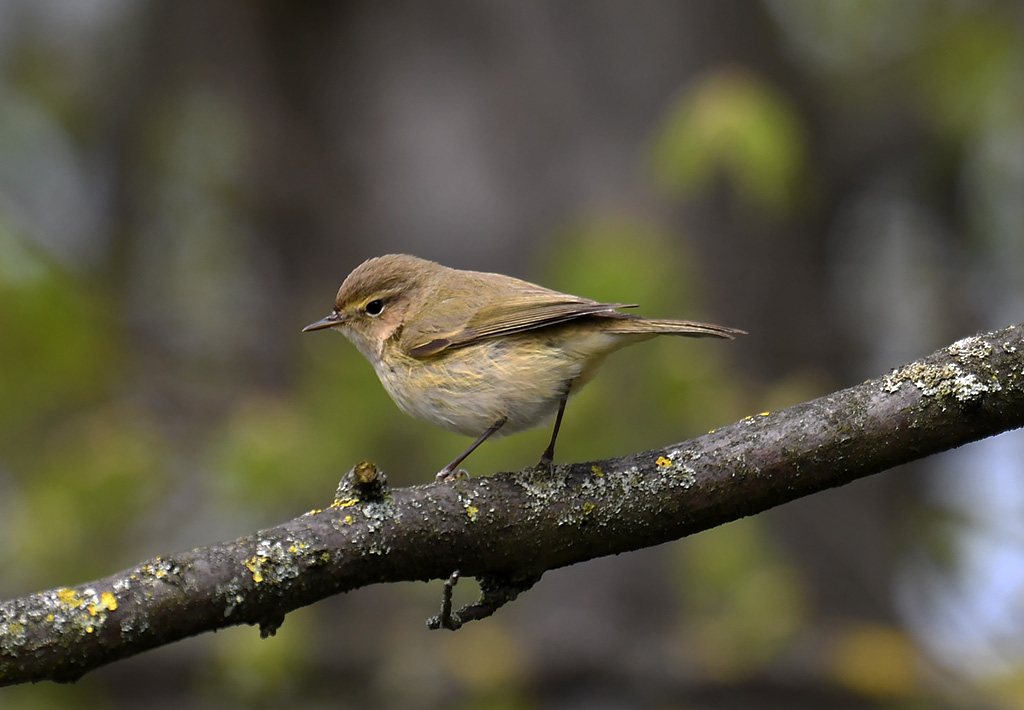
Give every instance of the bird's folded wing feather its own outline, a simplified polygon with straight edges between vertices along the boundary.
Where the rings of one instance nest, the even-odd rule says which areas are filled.
[[[550,290],[525,282],[518,282],[520,288],[504,290],[505,297],[482,303],[479,299],[479,293],[466,293],[464,302],[474,306],[460,314],[453,314],[446,323],[433,323],[428,332],[423,327],[417,332],[407,330],[401,335],[405,352],[414,357],[425,357],[449,349],[464,346],[482,340],[522,332],[560,323],[590,314],[611,314],[618,308],[635,307],[635,304],[616,304],[602,303]]]

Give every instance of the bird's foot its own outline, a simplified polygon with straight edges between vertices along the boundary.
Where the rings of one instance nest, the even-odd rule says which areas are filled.
[[[547,456],[542,456],[539,462],[533,468],[539,472],[553,475],[555,470],[555,466],[552,458]]]
[[[440,483],[453,481],[463,479],[467,480],[471,478],[470,474],[465,469],[461,468],[453,470],[448,467],[446,467],[438,472],[435,477],[435,481]]]

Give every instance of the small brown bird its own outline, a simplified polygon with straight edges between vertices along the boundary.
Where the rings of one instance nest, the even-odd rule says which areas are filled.
[[[355,269],[340,286],[332,314],[303,328],[303,332],[333,327],[347,337],[371,363],[387,392],[403,412],[451,431],[479,438],[437,474],[437,481],[452,477],[463,460],[489,436],[531,429],[555,414],[552,437],[539,463],[551,469],[555,443],[567,399],[589,381],[604,358],[617,349],[663,334],[697,337],[730,338],[745,331],[689,321],[649,319],[617,311],[636,305],[602,303],[555,291],[505,275],[454,269],[409,255],[394,254],[369,259]]]

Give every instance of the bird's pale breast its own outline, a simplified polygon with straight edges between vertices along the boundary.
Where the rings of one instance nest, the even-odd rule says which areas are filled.
[[[408,414],[454,432],[476,437],[504,416],[508,420],[499,433],[510,434],[537,426],[553,415],[570,382],[574,392],[587,381],[601,358],[632,339],[597,331],[581,332],[578,328],[560,327],[483,340],[467,346],[446,350],[434,356],[418,359],[389,348],[376,368],[382,384],[399,407]]]

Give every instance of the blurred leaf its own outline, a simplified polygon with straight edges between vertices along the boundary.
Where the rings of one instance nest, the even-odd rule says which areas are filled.
[[[839,683],[864,695],[881,698],[910,695],[917,691],[919,675],[918,669],[921,659],[915,645],[905,632],[892,628],[877,626],[854,626],[843,630],[828,656],[832,674]]]
[[[763,520],[747,518],[705,532],[673,548],[680,552],[680,583],[686,615],[696,625],[693,655],[696,661],[710,673],[721,678],[738,677],[762,667],[771,662],[801,628],[807,612],[800,581],[791,563],[780,555],[763,529]]]
[[[328,492],[320,489],[318,496],[305,485],[316,479],[308,471],[309,456],[306,447],[316,447],[317,443],[305,429],[301,413],[287,401],[269,396],[255,396],[238,403],[227,421],[227,429],[223,436],[217,438],[220,448],[216,455],[217,484],[221,489],[221,495],[238,503],[265,503],[282,501],[323,500]],[[289,475],[290,470],[301,475]]]
[[[976,131],[985,123],[994,119],[1018,123],[1024,107],[1024,61],[1019,24],[997,11],[976,14],[958,13],[939,23],[925,50],[916,63],[921,80],[920,86],[926,105],[925,115],[942,130],[957,136]]]
[[[5,229],[0,218],[0,441],[14,433],[27,431],[40,417],[59,411],[65,412],[104,392],[109,374],[117,367],[117,341],[110,326],[109,310],[87,284],[56,268],[20,245],[15,235]]]
[[[128,406],[110,404],[70,418],[48,433],[19,467],[27,475],[22,483],[20,504],[13,507],[2,522],[4,535],[9,542],[5,552],[22,576],[60,571],[60,581],[48,576],[43,584],[69,583],[108,572],[117,557],[116,550],[131,547],[130,524],[137,512],[152,509],[171,480],[162,464],[169,456],[148,415]]]
[[[310,643],[317,615],[311,608],[289,612],[287,619],[272,639],[260,639],[257,630],[249,626],[233,627],[221,630],[209,640],[212,647],[210,662],[205,668],[206,672],[204,680],[211,694],[224,700],[243,701],[246,708],[277,708],[290,706],[290,700],[302,692],[304,674],[318,667],[317,660],[311,656],[317,651]]]
[[[549,241],[549,246],[541,258],[544,265],[541,284],[558,290],[597,300],[641,304],[635,312],[645,315],[671,317],[670,311],[682,307],[681,302],[693,294],[695,274],[679,249],[658,226],[633,216],[599,214],[578,220],[555,233]]]
[[[371,367],[348,341],[334,333],[307,338],[309,358],[299,366],[302,377],[295,391],[283,396],[261,394],[240,401],[226,419],[224,432],[212,440],[212,466],[219,472],[215,482],[221,498],[234,504],[268,506],[291,511],[329,503],[340,478],[353,464],[370,459],[385,469],[393,486],[429,480],[429,476],[414,481],[404,480],[400,465],[416,460],[435,471],[447,463],[443,454],[434,462],[422,455],[421,441],[435,436],[439,430],[426,424],[418,424],[399,411],[383,389]]]
[[[783,95],[766,82],[749,73],[736,70],[714,72],[697,81],[670,106],[667,117],[655,140],[651,156],[655,178],[662,187],[674,194],[689,194],[706,187],[719,175],[726,177],[744,200],[772,213],[783,214],[793,211],[799,204],[806,188],[807,152],[804,127],[795,109]]]
[[[499,622],[487,625],[468,626],[463,629],[469,633],[458,637],[450,634],[442,638],[439,649],[446,671],[472,692],[472,696],[489,699],[487,703],[478,702],[470,703],[466,707],[494,707],[505,708],[522,707],[522,701],[496,704],[492,701],[502,695],[509,695],[514,688],[519,687],[526,676],[526,659],[517,637]]]

